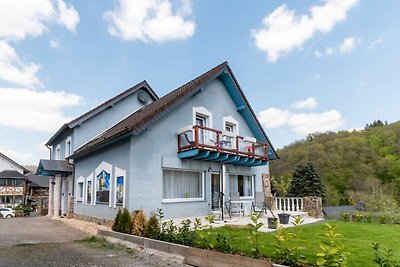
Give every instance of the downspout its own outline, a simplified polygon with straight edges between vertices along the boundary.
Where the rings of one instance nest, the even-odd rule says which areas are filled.
[[[51,161],[51,147],[49,145],[45,145],[49,150],[49,158]]]

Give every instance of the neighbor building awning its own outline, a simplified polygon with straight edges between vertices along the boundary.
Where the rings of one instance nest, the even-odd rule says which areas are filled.
[[[57,175],[61,175],[66,176],[71,175],[73,171],[73,167],[65,160],[49,160],[41,159],[36,173],[38,175],[52,176]]]

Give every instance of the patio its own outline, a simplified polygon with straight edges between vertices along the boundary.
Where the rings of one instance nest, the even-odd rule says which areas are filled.
[[[230,218],[228,214],[224,214],[224,222],[219,218],[220,212],[214,212],[215,216],[215,222],[211,225],[214,227],[220,227],[227,226],[241,228],[246,228],[248,223],[252,223],[251,219],[249,214],[244,216],[235,215]],[[290,219],[288,224],[277,224],[283,227],[294,227],[293,223],[296,216],[301,216],[304,221],[302,225],[318,222],[324,220],[320,218],[316,218],[308,216],[306,212],[296,211],[298,212],[285,212],[291,214]],[[259,229],[262,232],[271,232],[277,230],[268,228],[267,218],[273,217],[270,211],[267,211],[267,213],[263,213],[260,220],[264,225]],[[190,219],[193,223],[196,218],[194,217],[187,218],[183,218],[173,219],[175,226],[181,226],[181,223],[183,220]],[[205,217],[200,217],[202,225],[207,225],[209,224]],[[278,219],[277,214],[282,212],[279,210],[273,210],[273,212]]]

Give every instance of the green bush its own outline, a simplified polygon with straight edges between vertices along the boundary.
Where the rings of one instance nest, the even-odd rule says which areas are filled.
[[[118,212],[114,221],[114,223],[112,226],[112,230],[118,232],[126,233],[130,234],[132,229],[132,223],[129,211],[127,209],[123,209],[121,212],[121,208]]]
[[[123,210],[119,209],[117,214],[114,220],[114,222],[112,226],[112,230],[118,232],[120,232],[121,227],[120,220],[121,222],[122,211]]]
[[[155,214],[152,214],[147,222],[144,232],[144,236],[150,238],[155,239],[159,239],[160,235],[160,227],[159,222]]]
[[[327,228],[325,233],[322,236],[323,240],[320,244],[321,251],[317,253],[317,266],[339,266],[337,267],[347,266],[347,262],[346,253],[344,249],[344,246],[337,241],[337,237],[341,235],[337,233],[337,227],[334,225],[325,224]]]
[[[372,247],[374,251],[375,258],[374,256],[373,262],[377,264],[381,267],[400,267],[400,259],[398,259],[394,258],[392,249],[385,248],[381,248],[380,244],[376,243],[372,243]]]
[[[349,212],[345,212],[341,214],[341,219],[344,221],[348,221],[346,222],[350,221],[351,217],[351,216]]]

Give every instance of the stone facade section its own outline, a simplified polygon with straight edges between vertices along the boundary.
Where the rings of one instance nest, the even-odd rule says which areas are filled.
[[[272,212],[275,206],[275,198],[272,194],[271,190],[271,186],[270,175],[265,173],[263,174],[262,175],[262,186],[264,194],[264,200],[268,209]]]
[[[115,221],[106,219],[94,217],[85,215],[72,213],[70,216],[71,219],[75,219],[84,221],[91,222],[101,225],[106,225],[104,226],[111,227],[113,224],[114,222]]]
[[[308,213],[309,216],[317,218],[323,218],[322,203],[322,198],[320,197],[311,196],[309,197],[305,197],[303,198],[304,204],[303,211]]]

